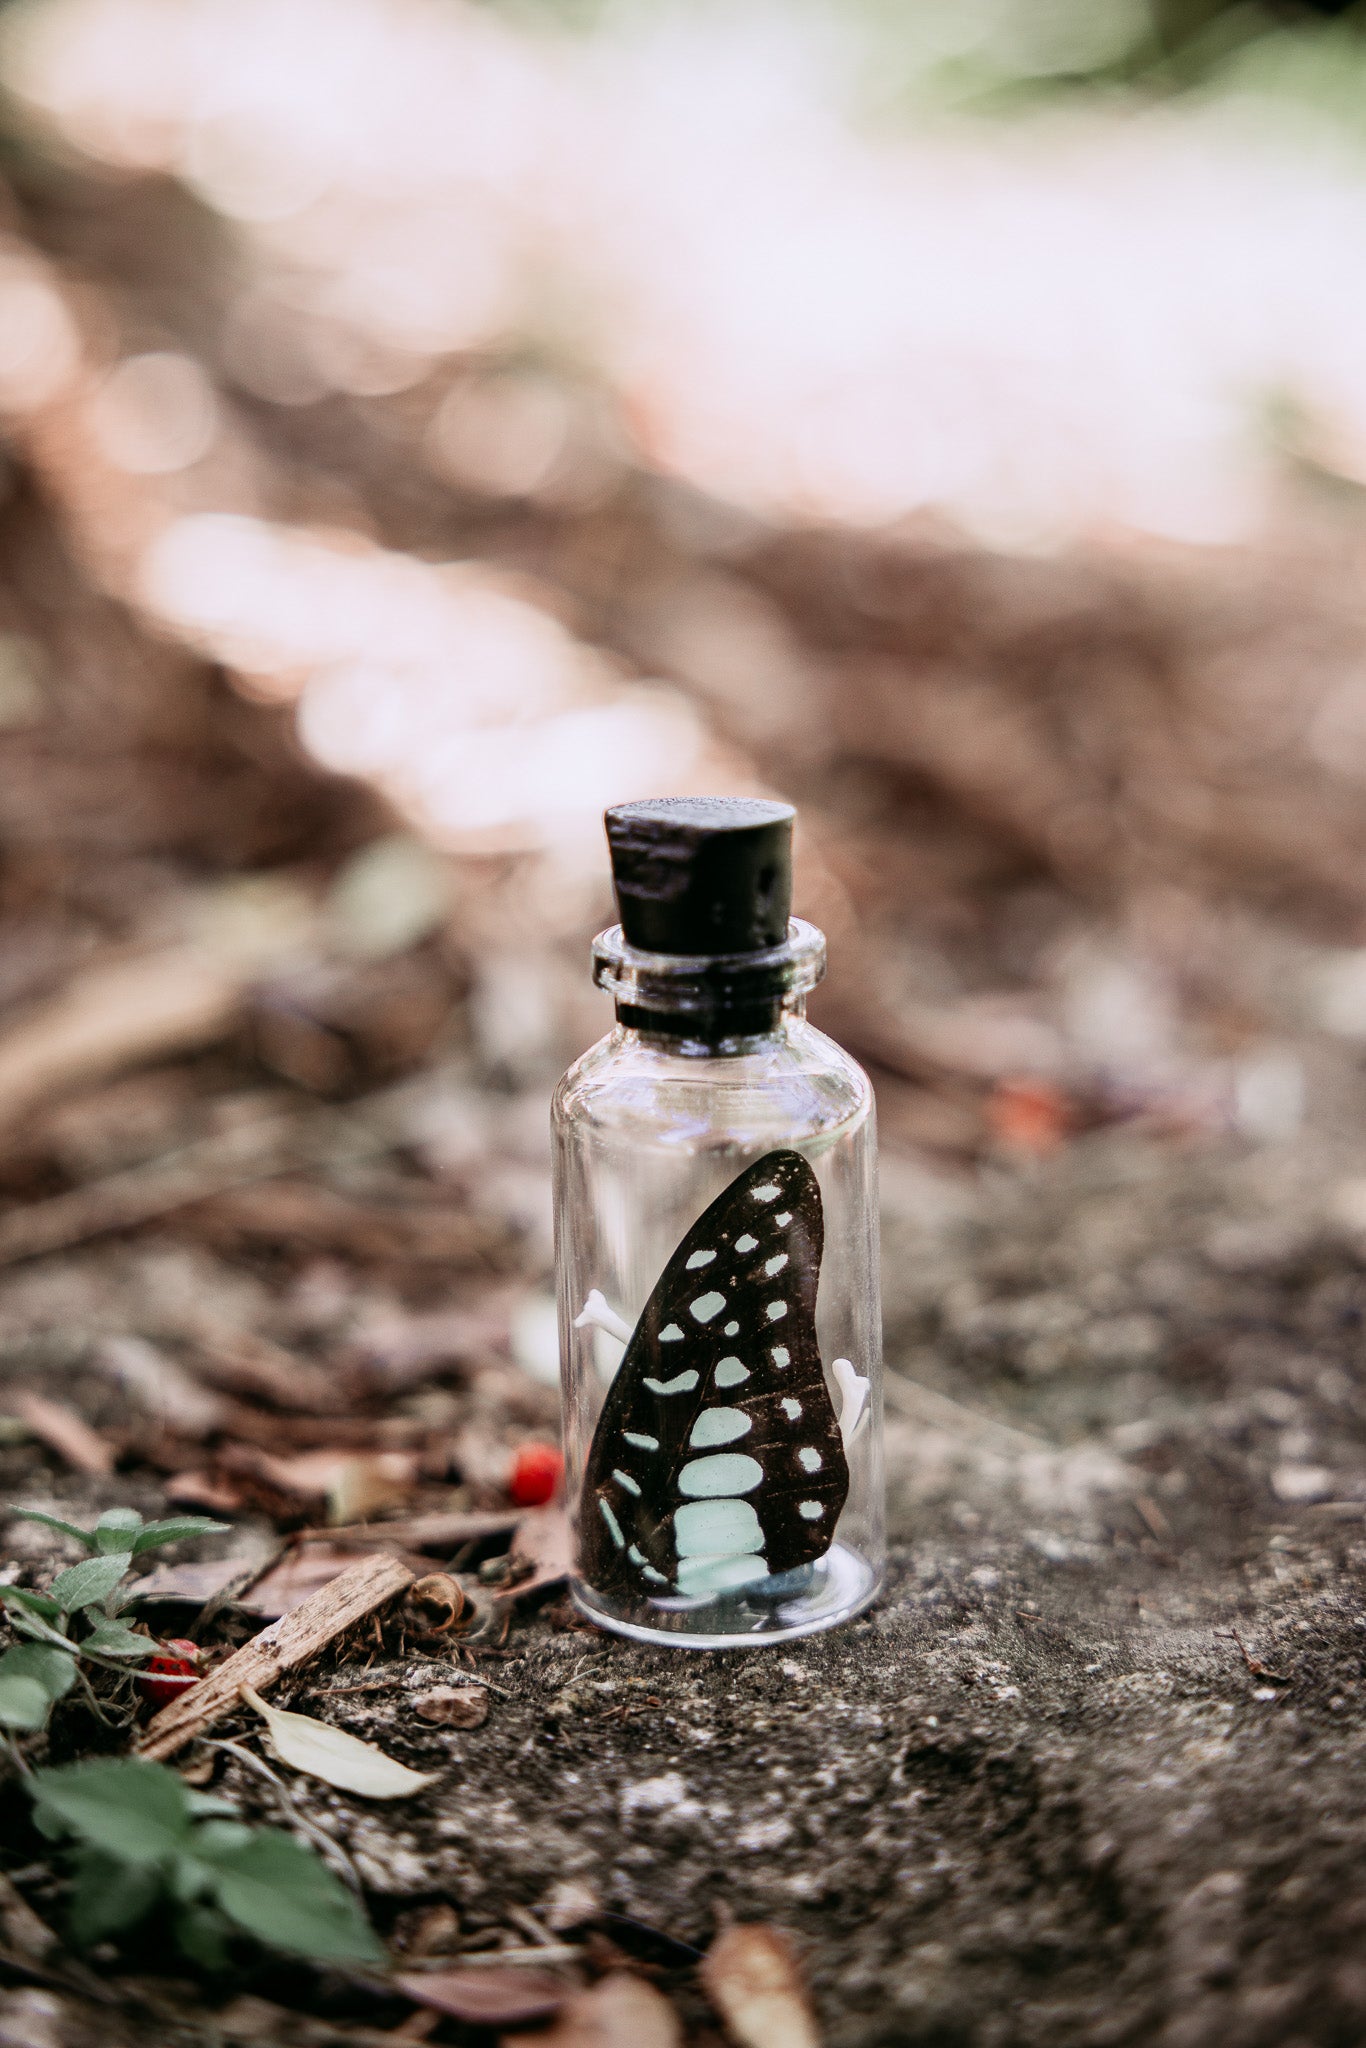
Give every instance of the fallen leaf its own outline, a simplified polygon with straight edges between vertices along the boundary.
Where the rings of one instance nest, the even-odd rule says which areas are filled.
[[[558,2018],[548,2029],[528,2035],[502,2035],[499,2048],[681,2048],[685,2037],[678,2016],[662,1994],[640,1978],[622,1971],[608,1974],[589,1990],[573,1994],[562,2005]],[[777,2041],[763,2044],[763,2048],[781,2048]]]
[[[764,1924],[733,1925],[716,1939],[699,1969],[705,1990],[739,2048],[819,2048],[819,2036],[793,1944],[781,1930]]]
[[[134,1335],[110,1336],[97,1345],[91,1359],[96,1368],[113,1380],[140,1410],[177,1436],[195,1439],[206,1437],[222,1426],[225,1405],[217,1396],[203,1388],[180,1364],[142,1338]]]
[[[140,1599],[202,1605],[215,1598],[236,1580],[240,1580],[248,1568],[243,1559],[230,1557],[225,1559],[192,1561],[174,1565],[161,1565],[135,1582],[135,1590]]]
[[[482,1725],[488,1714],[488,1698],[483,1688],[475,1686],[446,1686],[432,1689],[417,1700],[414,1711],[422,1721],[435,1725],[471,1729]]]
[[[280,1562],[244,1593],[239,1604],[244,1611],[271,1621],[292,1611],[313,1594],[339,1576],[354,1560],[354,1552],[337,1549],[330,1545],[320,1544],[289,1551]]]
[[[469,2024],[493,2026],[541,2020],[555,2015],[574,1987],[564,1976],[543,1969],[494,1967],[405,1974],[396,1978],[397,1987],[415,2002]]]
[[[271,1748],[280,1761],[340,1789],[365,1797],[383,1799],[407,1797],[434,1782],[436,1774],[412,1771],[373,1746],[341,1730],[310,1717],[270,1707],[250,1685],[241,1687],[241,1697],[265,1719]]]
[[[304,1499],[327,1500],[329,1521],[340,1524],[362,1521],[377,1509],[402,1502],[417,1478],[417,1459],[407,1452],[356,1453],[352,1451],[321,1448],[284,1459],[258,1452],[253,1461],[263,1478],[283,1492]]]
[[[468,1603],[464,1590],[457,1579],[448,1573],[428,1573],[419,1578],[409,1590],[405,1602],[405,1609],[417,1628],[428,1633],[440,1633],[455,1627],[466,1610]]]
[[[531,1569],[519,1578],[515,1577],[509,1591],[513,1597],[520,1598],[559,1583],[569,1575],[573,1559],[573,1533],[567,1512],[557,1507],[541,1507],[523,1514],[514,1533],[510,1551],[513,1572],[530,1565]]]
[[[194,1469],[174,1475],[165,1482],[163,1491],[168,1502],[177,1506],[203,1507],[220,1514],[230,1514],[242,1508],[246,1499],[245,1491],[231,1479],[220,1474]]]
[[[23,1391],[12,1397],[13,1412],[32,1434],[74,1469],[92,1476],[106,1476],[114,1469],[114,1449],[71,1408],[29,1391]]]

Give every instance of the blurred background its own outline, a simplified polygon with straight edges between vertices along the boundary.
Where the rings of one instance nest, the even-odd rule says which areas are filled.
[[[778,791],[801,807],[800,909],[828,929],[834,969],[811,1014],[871,1066],[882,1108],[892,1246],[1106,1143],[1183,1158],[1323,1145],[1299,1192],[1353,1239],[1366,1231],[1357,1062],[1366,1031],[1366,48],[1359,8],[1211,0],[819,0],[669,6],[666,0],[14,0],[0,9],[0,1261],[0,1336],[13,1372],[54,1371],[110,1460],[150,1460],[181,1500],[323,1499],[345,1520],[428,1483],[488,1479],[509,1437],[554,1428],[546,1098],[556,1075],[611,1019],[587,978],[587,939],[611,917],[601,809],[649,793]],[[294,1414],[294,1475],[261,1464],[285,1425],[250,1423],[246,1397],[280,1408],[288,1358],[352,1373],[353,1420]],[[231,1417],[186,1402],[174,1361],[241,1398]],[[133,1334],[161,1363],[111,1361],[90,1340]],[[1131,1413],[1153,1344],[1129,1330],[1127,1395]]]

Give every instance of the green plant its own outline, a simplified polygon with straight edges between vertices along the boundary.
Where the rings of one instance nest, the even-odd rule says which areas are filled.
[[[78,1540],[91,1554],[59,1574],[46,1593],[0,1584],[0,1601],[15,1632],[30,1639],[0,1654],[0,1728],[18,1734],[43,1728],[55,1703],[79,1681],[89,1686],[81,1667],[82,1662],[124,1673],[162,1648],[155,1640],[130,1628],[120,1614],[137,1595],[137,1585],[124,1585],[132,1558],[156,1546],[227,1527],[204,1517],[186,1516],[144,1524],[136,1510],[112,1508],[88,1531],[37,1510],[15,1508],[12,1514],[56,1529]]]
[[[353,1897],[310,1849],[282,1830],[246,1826],[224,1800],[189,1789],[174,1771],[162,1765],[126,1759],[90,1762],[34,1772],[29,1780],[37,1828],[51,1840],[67,1842],[73,1858],[68,1930],[82,1948],[135,1927],[153,1912],[168,1913],[178,1944],[192,1960],[207,1968],[220,1968],[228,1960],[228,1941],[238,1931],[274,1948],[315,1961],[378,1962],[385,1953]]]

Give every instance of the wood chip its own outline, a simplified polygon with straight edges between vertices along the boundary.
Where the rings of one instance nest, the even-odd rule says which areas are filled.
[[[469,1969],[456,1966],[438,1972],[402,1974],[395,1979],[397,1987],[416,2002],[468,2024],[490,2026],[532,2022],[554,2016],[575,1987],[571,1978],[545,1969]]]
[[[793,1943],[780,1929],[764,1924],[734,1925],[719,1936],[699,1967],[704,1988],[739,2048],[819,2048],[819,2035]]]
[[[555,2022],[548,2029],[531,2034],[503,2035],[499,2048],[683,2048],[684,2032],[676,2012],[659,1991],[641,1979],[620,1970],[604,1977],[595,1986],[566,1999]],[[779,2048],[778,2042],[765,2043],[763,2048]]]
[[[407,1589],[414,1575],[399,1559],[380,1553],[358,1559],[349,1569],[247,1643],[198,1684],[160,1711],[150,1722],[137,1745],[137,1753],[153,1761],[165,1760],[237,1707],[244,1684],[263,1692],[288,1670],[301,1665],[359,1621]]]
[[[91,1476],[107,1476],[113,1469],[116,1456],[111,1445],[95,1431],[70,1407],[29,1391],[22,1391],[10,1397],[11,1412],[45,1445],[74,1469]]]

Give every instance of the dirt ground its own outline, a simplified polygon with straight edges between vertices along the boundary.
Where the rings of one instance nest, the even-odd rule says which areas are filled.
[[[381,1813],[295,1779],[290,1800],[349,1850],[378,1914],[398,1942],[434,1905],[453,1905],[466,1940],[528,1908],[550,1930],[583,1927],[604,1911],[702,1948],[726,1915],[777,1922],[799,1939],[831,2048],[884,2044],[1315,2044],[1356,2043],[1366,2031],[1366,1969],[1359,1958],[1366,1795],[1362,1790],[1366,1417],[1360,1365],[1366,1243],[1352,1231],[1353,1143],[1339,1134],[1260,1151],[1149,1145],[1108,1133],[1030,1168],[951,1181],[896,1156],[887,1163],[892,1565],[886,1592],[869,1616],[841,1632],[767,1650],[719,1655],[655,1652],[569,1626],[558,1607],[518,1625],[503,1655],[477,1667],[500,1687],[478,1731],[426,1730],[403,1704],[432,1666],[370,1663],[353,1703],[319,1695],[358,1680],[345,1665],[293,1686],[294,1701],[443,1776],[431,1795]],[[173,1986],[148,1986],[168,2039],[331,2039],[324,2019],[285,2021],[269,1977],[211,2022],[176,2023]],[[0,2003],[0,2040],[14,2045],[83,2039],[66,1996],[28,1986]],[[127,1484],[75,1485],[52,1474],[52,1497],[78,1508],[130,1497]],[[232,1761],[223,1782],[250,1807],[269,1813],[273,1794]],[[708,2040],[706,2017],[676,1949],[666,1976]],[[1343,1071],[1322,1086],[1341,1112],[1360,1084]],[[107,1249],[85,1254],[96,1268],[127,1257]]]

